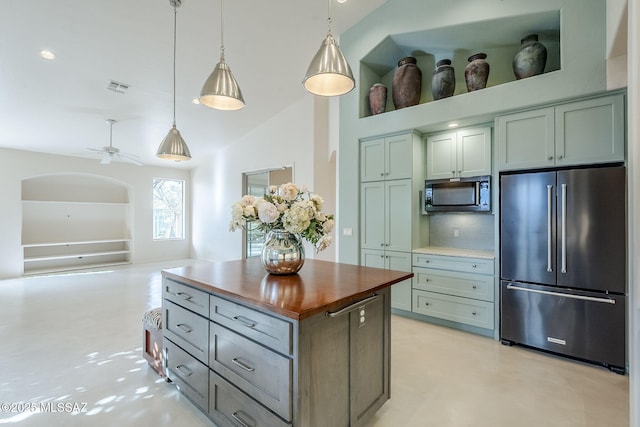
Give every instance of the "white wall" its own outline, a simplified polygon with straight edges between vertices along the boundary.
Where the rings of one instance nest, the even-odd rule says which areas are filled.
[[[190,234],[191,202],[190,196],[191,180],[191,171],[171,168],[140,166],[115,162],[108,165],[101,165],[98,160],[55,155],[0,148],[0,195],[2,199],[0,224],[0,278],[16,277],[22,273],[21,223],[22,214],[21,193],[22,180],[40,175],[73,173],[97,175],[117,180],[129,186],[132,190],[130,202],[133,213],[132,235],[133,243],[133,251],[132,261],[137,263],[190,257]],[[186,194],[186,236],[185,240],[157,241],[152,240],[152,181],[154,177],[172,178],[185,180]]]
[[[220,152],[205,166],[200,166],[193,171],[193,257],[200,259],[218,261],[242,258],[242,231],[229,232],[231,205],[242,196],[242,173],[293,165],[293,181],[298,185],[305,185],[325,199],[326,210],[329,214],[335,203],[335,156],[330,156],[327,129],[328,121],[328,103],[309,95],[301,100]],[[335,250],[333,245],[317,258],[333,259]],[[308,258],[316,257],[313,249],[307,245],[306,254]]]

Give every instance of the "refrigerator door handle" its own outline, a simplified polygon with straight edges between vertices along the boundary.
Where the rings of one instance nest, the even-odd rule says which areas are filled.
[[[547,185],[547,196],[548,200],[547,219],[547,227],[548,225],[547,234],[547,272],[553,272],[552,263],[552,197],[553,185]]]
[[[566,241],[567,243],[567,226],[566,228],[567,222],[566,202],[567,196],[567,184],[562,184],[561,189],[561,216],[562,225],[561,240],[561,273],[567,273],[567,262],[566,258],[567,246]]]
[[[520,287],[509,284],[507,287],[508,290],[513,290],[529,292],[568,298],[575,299],[590,301],[595,302],[612,304],[616,304],[616,301],[614,299],[593,297],[578,295],[569,294],[560,292],[556,292],[525,288]]]

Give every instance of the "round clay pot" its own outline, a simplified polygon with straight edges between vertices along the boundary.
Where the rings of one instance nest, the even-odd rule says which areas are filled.
[[[485,60],[487,56],[485,53],[477,53],[468,58],[469,62],[465,68],[465,78],[467,89],[469,92],[485,88],[487,83],[490,69],[489,63]]]
[[[404,57],[398,63],[398,67],[394,74],[392,84],[392,98],[395,109],[399,109],[419,104],[421,91],[422,73],[417,64],[416,58],[412,57]]]
[[[432,82],[432,94],[435,101],[443,98],[450,97],[454,94],[455,88],[455,74],[453,66],[451,66],[451,60],[447,59],[444,59],[437,62],[436,67],[433,73]]]
[[[516,79],[521,79],[526,78],[543,73],[546,65],[547,55],[547,49],[542,43],[538,42],[538,34],[533,34],[525,37],[521,40],[521,48],[516,54],[513,59],[513,69]]]
[[[380,114],[385,112],[387,99],[387,87],[379,83],[375,83],[370,89],[369,94],[369,103],[372,115]]]

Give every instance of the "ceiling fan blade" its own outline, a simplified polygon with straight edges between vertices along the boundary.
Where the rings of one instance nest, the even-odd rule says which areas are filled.
[[[132,155],[131,154],[117,153],[116,156],[120,159],[126,162],[128,162],[142,167],[143,163],[139,160],[138,156]]]
[[[99,153],[103,153],[106,151],[103,149],[97,149],[88,147],[87,149],[86,147],[87,150]]]

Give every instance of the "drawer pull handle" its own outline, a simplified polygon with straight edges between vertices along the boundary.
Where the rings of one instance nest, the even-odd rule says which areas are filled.
[[[237,321],[241,323],[245,326],[249,328],[254,328],[257,324],[256,322],[242,316],[238,315],[233,317],[233,320]]]
[[[232,361],[234,364],[249,372],[252,372],[256,369],[250,366],[249,366],[241,361],[237,358],[233,358]]]
[[[188,326],[189,325],[181,324],[177,324],[176,326],[182,330],[183,332],[187,333],[191,333],[193,329]]]
[[[193,296],[187,293],[181,292],[179,292],[175,294],[183,299],[188,301],[192,299],[193,297]]]
[[[347,313],[363,306],[368,303],[372,302],[377,299],[378,299],[379,295],[378,294],[374,294],[361,300],[353,303],[337,311],[333,312],[327,311],[326,316],[333,318],[338,317]]]
[[[476,311],[473,311],[472,314],[474,316],[476,316],[477,312],[476,314]]]
[[[431,304],[429,302],[425,302],[425,306],[429,306]]]
[[[232,414],[232,416],[236,422],[237,421],[242,427],[255,427],[256,425],[255,421],[251,420],[251,423],[248,423],[240,418],[240,414],[242,413],[245,417],[250,418],[251,418],[243,412],[241,411],[237,411]]]
[[[188,377],[192,375],[194,373],[184,365],[181,364],[176,366],[176,370],[180,372],[184,377]]]

